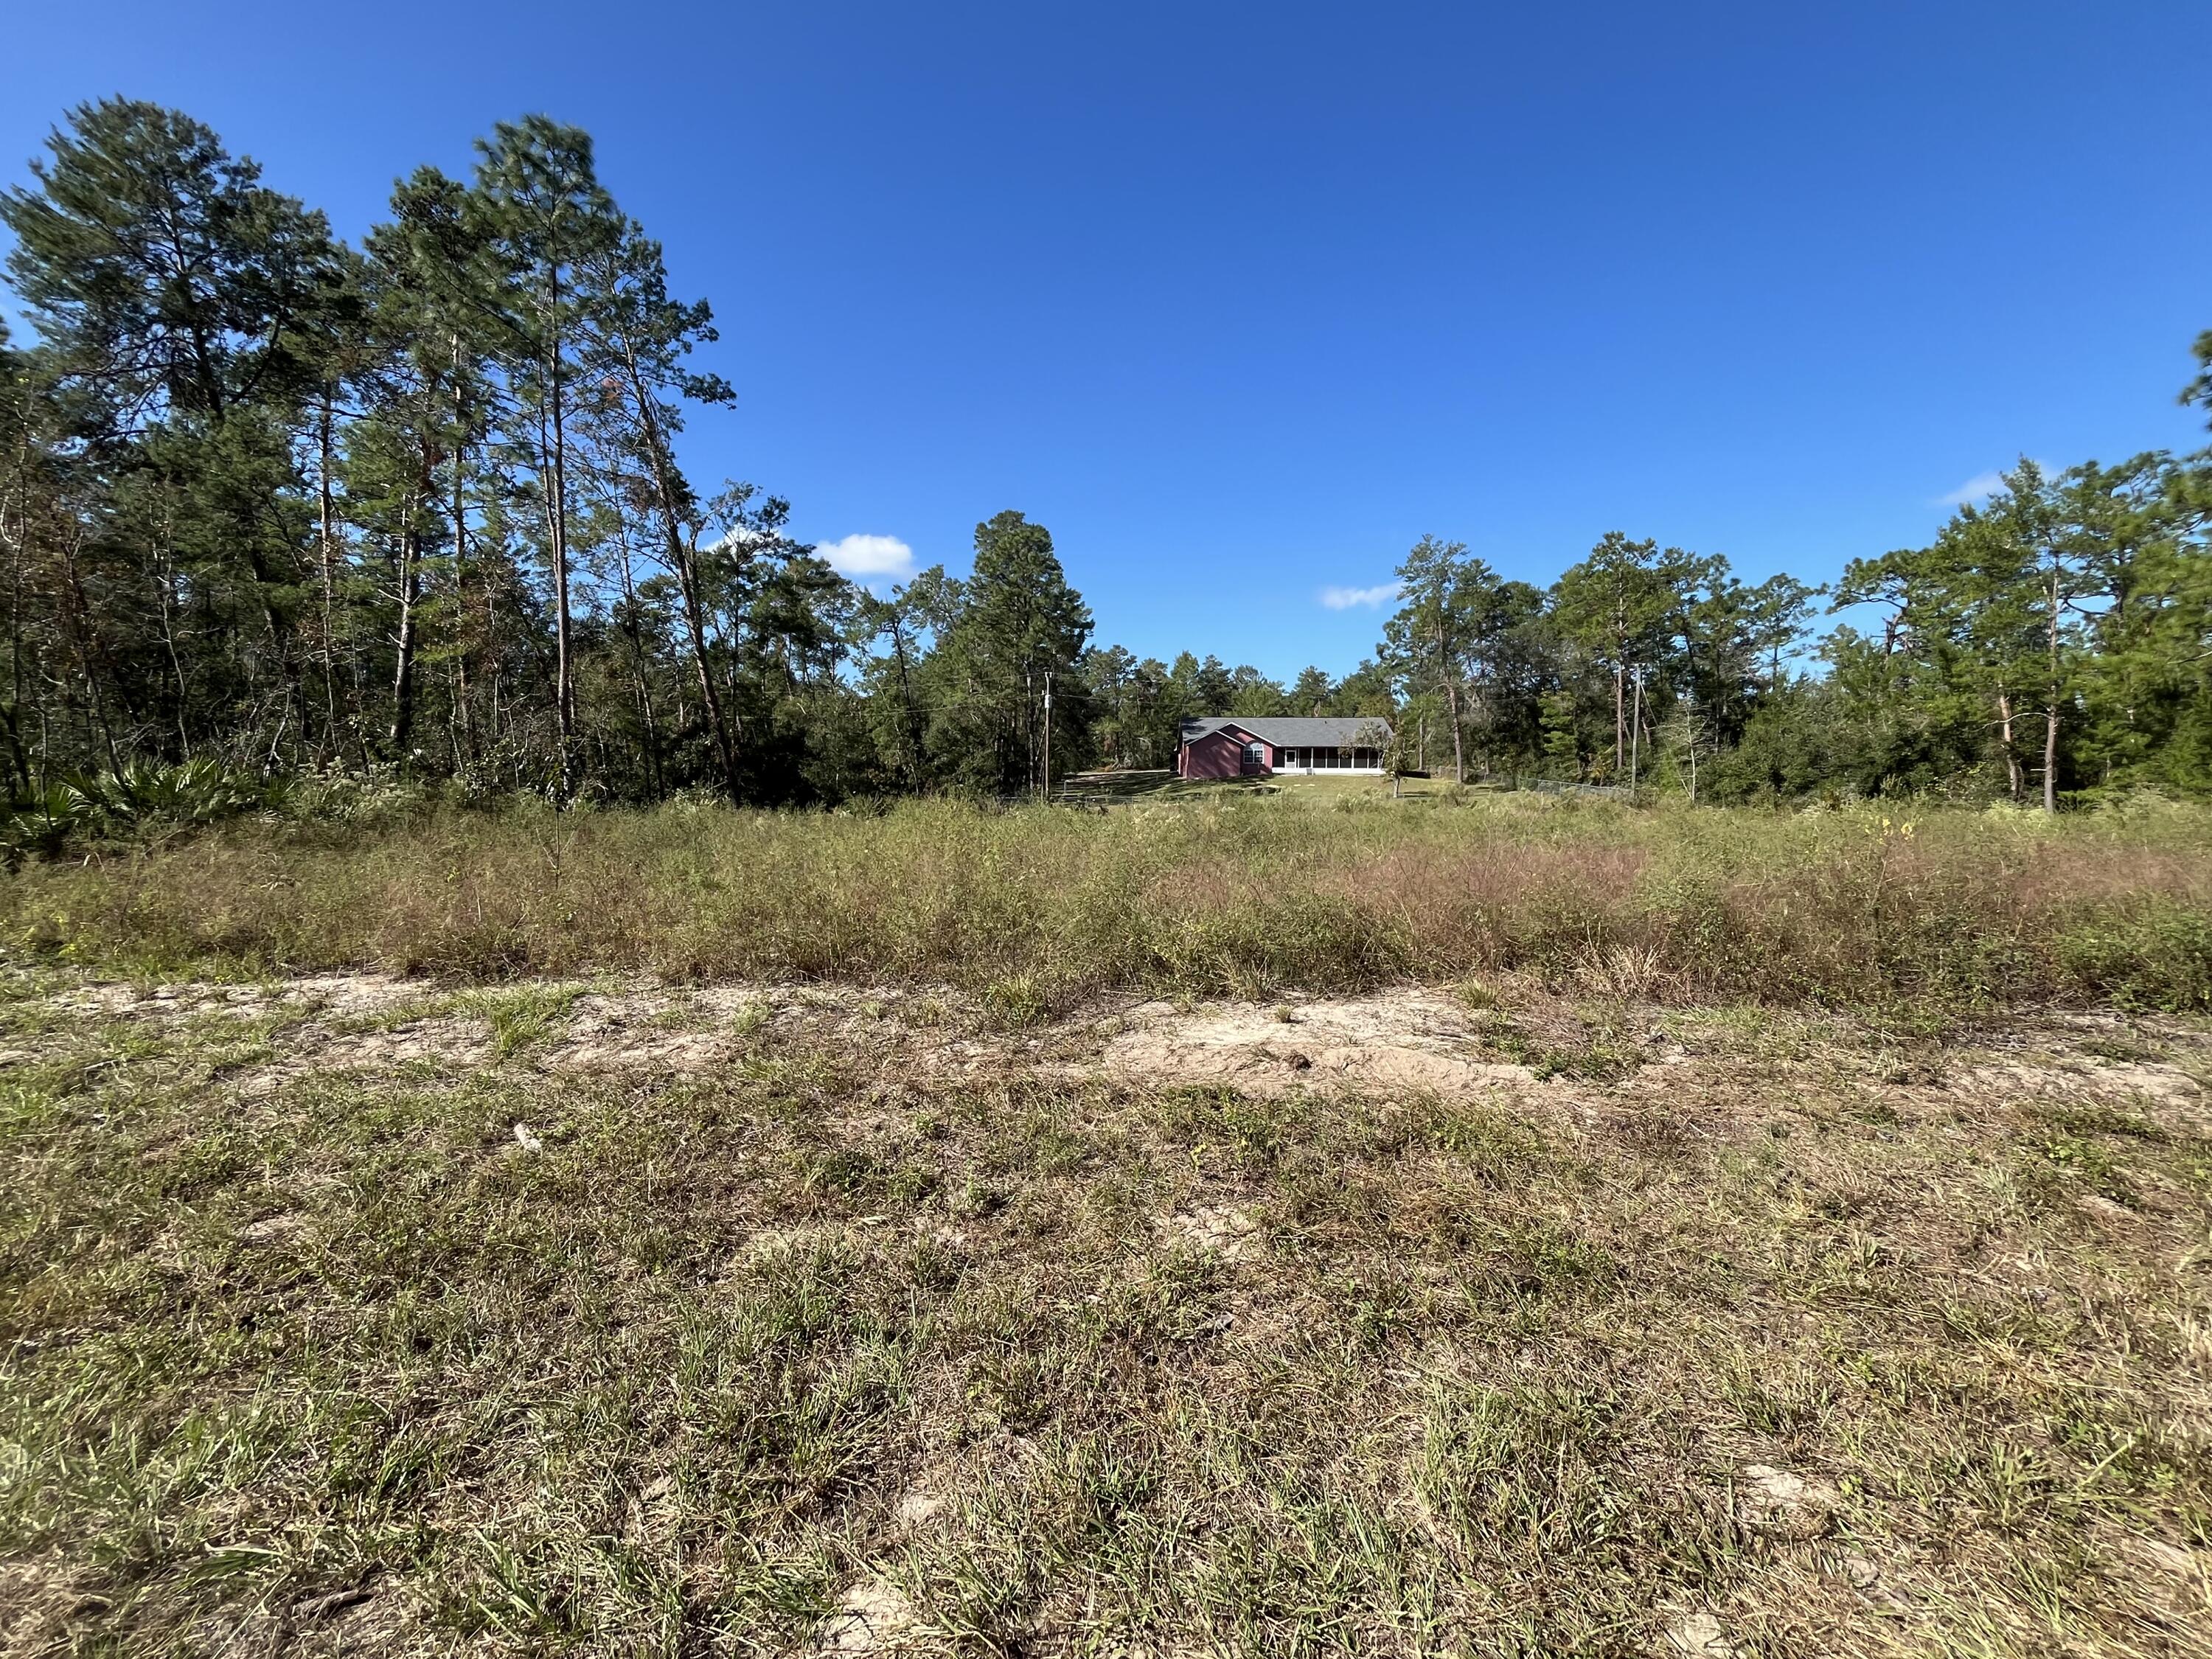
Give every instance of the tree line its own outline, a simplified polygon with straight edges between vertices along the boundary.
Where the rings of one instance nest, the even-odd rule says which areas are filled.
[[[978,526],[971,575],[928,572],[887,600],[866,593],[788,533],[788,502],[745,482],[698,489],[678,457],[687,413],[734,396],[691,356],[716,337],[708,306],[671,295],[661,247],[599,181],[588,135],[536,115],[493,131],[465,180],[424,167],[403,181],[358,249],[188,115],[115,99],[76,109],[0,213],[13,237],[6,276],[37,337],[19,347],[0,331],[0,542],[8,560],[9,659],[0,739],[11,792],[35,796],[58,777],[196,759],[264,772],[393,769],[455,778],[471,789],[647,800],[692,787],[765,803],[932,787],[1010,788],[1042,781],[1047,675],[1060,677],[1052,715],[1071,762],[1087,746],[1079,667],[1091,623],[1042,527],[1006,512]]]
[[[734,397],[693,357],[716,337],[709,307],[671,294],[661,247],[599,181],[588,135],[537,115],[493,130],[466,179],[418,168],[356,248],[188,115],[119,98],[72,110],[23,185],[0,197],[9,285],[32,337],[0,337],[0,554],[7,558],[8,675],[0,696],[0,760],[12,798],[36,800],[62,781],[189,763],[235,775],[401,774],[452,781],[466,792],[647,801],[690,790],[770,805],[945,790],[1004,794],[1041,789],[1077,768],[1168,766],[1184,718],[1337,713],[1393,720],[1395,764],[1463,777],[1655,782],[1722,799],[1937,790],[2041,800],[2109,784],[2212,787],[2212,464],[2159,453],[2050,475],[2025,461],[1987,503],[1961,509],[1929,546],[1856,562],[1825,590],[1783,575],[1746,586],[1723,561],[1612,533],[1548,588],[1503,579],[1461,544],[1424,538],[1399,569],[1400,603],[1372,658],[1341,680],[1310,667],[1288,684],[1188,653],[1170,664],[1101,645],[1044,526],[1010,510],[979,523],[968,576],[934,568],[880,596],[851,582],[790,532],[788,501],[748,482],[700,488],[678,458],[688,414]],[[2186,395],[2212,404],[2212,334]],[[1815,632],[1824,605],[1880,620]]]
[[[1747,587],[1723,560],[1610,533],[1547,591],[1501,579],[1462,546],[1425,538],[1399,570],[1402,606],[1389,623],[1382,657],[1404,702],[1401,722],[1449,735],[1441,755],[1461,777],[1509,773],[1604,782],[1646,781],[1722,799],[1929,793],[2059,806],[2062,796],[2122,787],[2201,794],[2212,786],[2212,451],[2185,458],[2150,452],[2112,466],[2089,461],[2055,475],[2024,459],[1986,501],[1960,507],[1929,545],[1851,561],[1838,580],[1816,590],[1785,574]],[[2207,369],[2184,398],[2212,402],[2212,332],[2195,347]],[[1857,617],[1814,636],[1822,612]]]

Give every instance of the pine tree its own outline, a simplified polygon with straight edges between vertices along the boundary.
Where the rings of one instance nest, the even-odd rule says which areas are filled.
[[[496,126],[492,139],[480,143],[476,179],[501,262],[505,317],[514,349],[516,402],[509,422],[510,439],[533,470],[554,599],[556,713],[559,787],[563,796],[574,790],[576,758],[575,647],[571,585],[571,433],[580,367],[577,358],[604,291],[590,285],[622,237],[623,222],[595,173],[592,140],[580,130],[532,115]]]
[[[67,411],[68,435],[113,483],[107,506],[145,574],[136,592],[156,597],[147,620],[170,667],[182,668],[181,628],[197,626],[229,647],[199,687],[180,672],[165,684],[157,668],[141,681],[112,648],[88,658],[94,700],[143,712],[167,701],[180,746],[191,746],[199,699],[211,694],[223,707],[204,712],[199,735],[281,747],[303,719],[295,647],[307,520],[292,447],[323,356],[349,325],[347,266],[321,215],[263,185],[256,163],[232,156],[204,124],[152,104],[115,98],[75,108],[33,169],[33,185],[0,196],[0,219],[15,236],[7,274],[36,325],[53,398]],[[258,617],[262,638],[250,646],[236,637],[234,612]],[[64,586],[82,592],[86,572],[76,568]]]
[[[929,667],[937,706],[929,733],[930,747],[945,774],[966,786],[1008,792],[1048,789],[1045,695],[1050,675],[1053,770],[1071,769],[1079,763],[1087,720],[1079,667],[1091,627],[1091,613],[1066,577],[1047,528],[1009,510],[976,526],[974,569]]]

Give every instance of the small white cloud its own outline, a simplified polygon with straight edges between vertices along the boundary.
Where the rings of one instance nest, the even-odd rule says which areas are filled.
[[[1343,611],[1357,607],[1376,607],[1397,598],[1401,590],[1399,584],[1393,582],[1365,587],[1329,586],[1322,590],[1319,598],[1322,604],[1331,610]]]
[[[814,551],[841,573],[853,579],[902,578],[912,574],[915,569],[913,549],[902,540],[890,536],[853,534],[836,541],[818,544]]]
[[[1987,471],[1971,478],[1954,490],[1938,498],[1938,505],[1954,507],[1977,504],[1995,495],[2005,488],[2002,474],[1996,471]]]
[[[2003,471],[1994,470],[1983,472],[1968,480],[1955,489],[1938,498],[1936,504],[1949,507],[1977,505],[2002,492],[2007,488]],[[2056,479],[2063,470],[2046,461],[2037,460],[2035,464],[2046,479]]]

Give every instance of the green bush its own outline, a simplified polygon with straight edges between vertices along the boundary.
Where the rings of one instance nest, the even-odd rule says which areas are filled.
[[[2124,1006],[2178,1011],[2212,1008],[2212,916],[2203,909],[2153,899],[2131,910],[2109,913],[2064,931],[2057,940],[2057,957],[2063,972],[2075,985]]]

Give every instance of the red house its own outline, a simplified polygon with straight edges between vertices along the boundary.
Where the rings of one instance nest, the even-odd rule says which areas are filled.
[[[1388,723],[1365,717],[1216,717],[1183,720],[1175,771],[1184,779],[1224,779],[1258,775],[1329,774],[1381,776],[1382,750],[1390,739]]]

